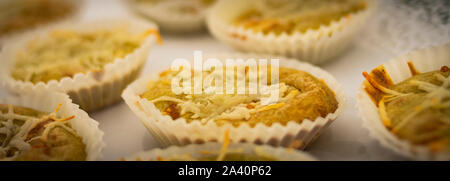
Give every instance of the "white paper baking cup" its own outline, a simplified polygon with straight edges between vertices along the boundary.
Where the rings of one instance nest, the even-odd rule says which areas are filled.
[[[241,51],[279,55],[295,58],[315,64],[320,64],[338,55],[346,49],[350,45],[351,41],[365,25],[375,11],[377,6],[377,2],[373,0],[367,0],[367,8],[366,10],[351,14],[351,18],[343,17],[338,21],[334,21],[327,26],[323,25],[317,30],[309,30],[304,33],[296,32],[291,35],[285,33],[278,35],[271,33],[266,35],[261,32],[257,33],[250,29],[246,29],[242,27],[237,27],[232,24],[235,18],[240,13],[229,13],[232,12],[243,12],[254,7],[254,3],[258,0],[250,0],[246,1],[238,0],[228,0],[226,1],[219,1],[216,5],[212,7],[207,18],[207,24],[210,31],[217,39]]]
[[[74,119],[68,120],[72,127],[81,138],[86,147],[87,159],[89,161],[98,160],[102,158],[102,150],[105,146],[103,139],[104,134],[99,128],[99,123],[88,116],[86,112],[80,109],[78,105],[73,104],[68,95],[61,93],[47,91],[43,89],[38,88],[31,91],[29,91],[18,96],[11,96],[0,99],[0,104],[9,104],[15,106],[19,106],[33,109],[44,112],[54,112],[58,105],[61,104],[60,110],[56,114],[62,117],[75,116]]]
[[[10,33],[0,37],[0,49],[1,51],[2,47],[10,41],[13,40],[19,36],[28,32],[30,32],[37,29],[48,26],[52,26],[65,22],[75,22],[81,19],[83,11],[83,7],[86,3],[85,0],[67,0],[74,5],[75,9],[75,11],[71,14],[67,15],[67,17],[44,23],[39,24],[32,28],[27,29],[22,31],[18,31],[13,33]]]
[[[411,144],[409,141],[400,139],[389,131],[383,124],[378,113],[378,108],[364,89],[365,87],[364,82],[360,88],[357,99],[357,105],[360,115],[364,121],[364,125],[370,132],[372,137],[376,139],[384,146],[400,154],[416,160],[450,160],[450,153],[442,153],[444,152],[437,153],[433,152],[424,146],[416,145]],[[439,70],[443,65],[450,66],[450,44],[446,44],[438,47],[432,47],[412,52],[406,55],[394,59],[386,63],[382,64],[385,68],[392,81],[396,84],[411,77],[411,74],[407,62],[411,61],[416,69],[422,73]]]
[[[205,17],[207,13],[207,8],[201,6],[199,0],[168,0],[160,2],[154,4],[148,3],[138,3],[134,1],[128,1],[128,5],[136,12],[154,21],[164,31],[175,33],[189,33],[198,32],[205,29]],[[199,10],[199,14],[183,14],[172,10],[172,8],[178,7],[182,7],[185,6],[195,6]]]
[[[181,147],[176,146],[172,146],[168,148],[164,149],[154,149],[149,151],[141,152],[135,154],[131,156],[128,156],[122,159],[124,161],[158,161],[159,158],[168,158],[181,155],[188,153],[195,158],[199,158],[206,155],[200,153],[204,151],[213,153],[221,151],[222,144],[218,143],[206,143],[204,144],[193,144]],[[270,156],[279,160],[280,161],[318,161],[313,157],[305,152],[279,147],[273,147],[266,145],[257,145],[249,143],[238,143],[236,144],[230,144],[227,150],[242,150],[242,154],[254,155],[262,152],[265,155]]]
[[[103,70],[97,72],[79,73],[72,77],[65,77],[58,81],[53,80],[46,83],[40,82],[36,84],[29,82],[15,80],[10,73],[13,69],[15,64],[15,59],[17,52],[25,48],[29,41],[38,37],[44,37],[48,36],[49,32],[59,29],[71,29],[83,32],[87,32],[105,29],[112,29],[118,27],[125,28],[136,35],[152,29],[157,30],[156,25],[133,20],[110,19],[106,20],[66,24],[66,23],[51,27],[41,29],[31,32],[12,41],[5,46],[0,54],[1,61],[0,64],[0,77],[2,84],[9,91],[13,93],[18,93],[36,88],[44,88],[50,90],[65,92],[70,96],[74,103],[79,104],[82,109],[86,111],[90,111],[97,110],[114,103],[120,100],[120,95],[123,89],[130,83],[137,78],[148,57],[149,52],[156,40],[155,36],[149,35],[138,48],[123,58],[118,58],[111,63],[104,66]]]
[[[269,144],[275,146],[282,146],[287,147],[295,141],[300,142],[299,149],[303,149],[323,132],[327,126],[333,122],[342,112],[345,106],[346,98],[340,85],[333,76],[321,69],[307,63],[299,62],[298,60],[276,57],[280,59],[279,64],[282,67],[288,67],[307,72],[316,77],[323,80],[335,94],[338,103],[338,107],[336,111],[327,115],[326,117],[319,117],[314,120],[303,120],[301,124],[292,121],[285,125],[277,123],[270,126],[261,123],[252,128],[247,124],[242,124],[238,127],[234,127],[230,123],[220,126],[212,121],[202,126],[199,120],[188,123],[182,117],[174,121],[169,115],[163,115],[149,100],[140,98],[141,94],[146,91],[146,86],[150,80],[154,80],[158,78],[158,73],[144,76],[133,83],[125,89],[122,95],[123,98],[130,108],[139,118],[155,138],[159,142],[164,146],[175,145],[184,145],[192,143],[201,143],[222,140],[222,137],[228,129],[231,142],[245,142],[261,144]],[[252,58],[258,59],[261,58],[269,59],[275,57],[267,55],[245,54],[220,54],[216,55],[205,56],[205,60],[209,57],[213,57],[223,61],[228,58],[241,58],[245,60]]]

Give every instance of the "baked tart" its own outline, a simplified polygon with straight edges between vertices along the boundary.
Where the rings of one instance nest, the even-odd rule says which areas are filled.
[[[129,83],[137,77],[146,60],[153,43],[160,40],[157,27],[153,25],[136,21],[106,20],[99,22],[90,22],[62,25],[29,33],[16,42],[7,45],[2,53],[3,58],[2,79],[8,89],[13,92],[18,92],[25,89],[41,86],[51,90],[59,91],[68,93],[74,101],[87,111],[97,110],[114,103],[120,100],[120,92]]]
[[[137,13],[145,17],[150,19],[158,24],[164,32],[165,31],[175,33],[191,33],[198,32],[204,30],[205,24],[205,19],[208,10],[217,0],[127,0],[130,7]]]
[[[218,39],[226,43],[239,50],[248,52],[265,53],[287,56],[296,58],[316,64],[324,62],[338,55],[347,48],[353,38],[360,30],[365,25],[376,6],[375,1],[367,0],[251,0],[247,1],[231,0],[218,2],[211,10],[210,14],[207,19],[208,27],[212,34]]]
[[[85,146],[81,139],[71,127],[67,121],[74,118],[73,116],[62,118],[55,116],[59,108],[52,113],[45,113],[32,109],[10,105],[0,104],[0,121],[3,132],[0,141],[2,146],[0,149],[1,154],[0,159],[6,159],[11,158],[14,160],[58,160],[86,160]]]
[[[43,91],[38,91],[20,95],[23,97],[10,97],[0,102],[0,160],[19,161],[74,161],[95,160],[101,158],[101,151],[104,146],[102,139],[103,133],[98,128],[98,123],[88,117],[86,113],[78,109],[70,100],[67,95],[59,93],[51,93]],[[53,109],[52,113],[47,111]]]
[[[381,130],[375,131],[384,134],[376,137],[380,139],[388,139],[383,137],[387,136],[394,141],[386,140],[386,144],[392,145],[395,150],[407,156],[418,159],[444,159],[448,159],[450,154],[450,79],[449,58],[448,53],[440,52],[450,50],[448,45],[441,47],[433,47],[410,54],[388,64],[379,66],[368,73],[363,73],[365,79],[362,90],[366,101],[368,96],[375,107],[378,114],[374,117],[379,121],[376,128]],[[360,106],[369,107],[368,102],[362,103],[362,96],[360,96]],[[433,56],[423,56],[427,54],[435,54],[445,57],[440,58]],[[403,68],[401,79],[396,70],[401,71],[399,67]],[[396,76],[397,82],[392,79],[391,73]],[[365,119],[368,116],[374,115],[364,115]],[[431,60],[432,57],[437,60]],[[376,127],[370,127],[372,130]]]
[[[319,117],[323,117],[330,113],[334,113],[338,107],[338,103],[333,92],[324,82],[304,71],[283,67],[277,67],[279,74],[279,82],[271,82],[268,80],[267,88],[271,88],[278,87],[279,97],[276,101],[275,99],[269,104],[264,104],[263,99],[270,96],[259,93],[252,94],[250,93],[240,94],[235,91],[231,94],[211,94],[205,91],[201,94],[175,94],[172,90],[171,81],[184,70],[173,71],[169,70],[162,72],[157,80],[150,81],[147,85],[147,90],[139,96],[149,101],[154,104],[156,108],[164,114],[168,115],[174,120],[181,118],[185,119],[188,124],[194,121],[199,121],[203,124],[210,122],[214,122],[220,126],[228,123],[237,127],[243,123],[248,124],[252,127],[260,123],[270,126],[275,123],[286,125],[290,120],[299,123],[306,119],[313,120]],[[212,76],[219,71],[204,71],[200,74],[205,77]],[[249,77],[250,71],[245,71],[243,76]],[[219,67],[223,71],[231,67]],[[269,71],[273,67],[266,67]],[[253,67],[245,67],[245,69],[249,69]],[[194,74],[192,79],[196,79]],[[250,80],[246,80],[247,85]]]
[[[91,32],[79,32],[72,30],[56,30],[51,32],[49,37],[41,39],[35,39],[28,42],[24,50],[17,52],[15,59],[15,65],[11,73],[13,78],[19,81],[30,82],[34,84],[41,82],[47,83],[52,80],[58,81],[65,77],[72,78],[78,73],[85,74],[89,72],[99,72],[108,64],[112,63],[117,59],[122,59],[127,55],[136,50],[143,42],[147,36],[147,32],[139,35],[135,35],[123,29],[113,29],[109,30],[102,30]]]
[[[120,159],[123,161],[315,161],[315,158],[306,153],[289,148],[277,148],[269,146],[263,146],[246,143],[240,143],[234,144],[224,140],[223,144],[217,143],[208,143],[201,145],[191,145],[180,147],[173,146],[165,149],[157,149],[138,153],[132,156],[130,156]]]
[[[248,66],[239,63],[236,67],[222,66],[210,71],[201,71],[197,72],[190,68],[164,71],[158,75],[147,75],[131,84],[124,92],[122,96],[127,104],[159,142],[164,145],[185,145],[191,143],[201,143],[211,141],[218,141],[221,135],[228,130],[232,142],[252,142],[288,146],[294,143],[298,144],[297,148],[304,148],[322,132],[340,113],[345,103],[345,99],[340,87],[332,76],[316,67],[290,59],[281,58],[280,64],[275,66]],[[180,75],[184,76],[186,72],[192,72],[190,79],[204,81],[202,85],[207,85],[211,77],[216,77],[215,80],[224,80],[223,86],[227,84],[226,77],[231,77],[226,73],[228,68],[232,71],[236,69],[244,70],[236,77],[245,77],[246,90],[238,93],[238,87],[229,93],[227,86],[211,91],[210,87],[203,87],[200,94],[181,92],[177,93],[171,86],[179,84],[171,82]],[[221,61],[239,58],[246,60],[257,57],[266,58],[270,57],[240,54],[212,56]],[[251,93],[249,79],[261,81],[267,78],[267,84],[260,85],[259,90],[266,90],[265,92],[257,91]],[[267,75],[273,75],[269,73],[276,70],[279,74],[279,80],[261,74],[264,67],[270,70]],[[193,88],[200,84],[193,83]],[[225,74],[219,73],[221,69]],[[185,91],[191,89],[184,87]],[[253,71],[258,74],[249,73]]]
[[[18,33],[22,32],[44,25],[46,25],[61,21],[75,16],[79,10],[82,1],[68,0],[4,0],[0,2],[0,38],[4,39],[5,37],[12,36]]]

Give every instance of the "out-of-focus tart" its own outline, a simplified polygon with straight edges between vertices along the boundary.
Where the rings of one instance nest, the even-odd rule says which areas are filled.
[[[234,142],[252,142],[288,146],[294,142],[299,142],[298,148],[304,148],[318,136],[340,113],[345,103],[345,99],[338,84],[332,76],[316,67],[294,60],[281,58],[279,65],[267,66],[260,65],[250,66],[241,63],[236,66],[220,66],[207,71],[200,71],[190,68],[164,71],[159,74],[159,78],[154,75],[148,75],[131,84],[124,92],[122,96],[132,111],[136,113],[147,128],[162,145],[185,145],[191,143],[200,143],[219,140],[220,136],[226,131],[230,131],[230,139]],[[237,54],[210,56],[221,61],[239,58],[245,60],[256,58],[269,58],[262,56]],[[198,80],[204,84],[193,83],[191,87],[183,87],[181,92],[177,93],[173,86],[179,84],[172,81],[181,79],[186,80]],[[235,85],[228,84],[231,74],[228,73],[237,73],[234,78]],[[241,88],[237,87],[230,92],[229,85],[234,86],[241,85]],[[214,86],[209,86],[212,76],[215,81]],[[266,84],[255,85],[254,81],[261,83],[267,80]],[[198,86],[201,92],[193,93]],[[264,68],[271,70],[264,74]],[[221,79],[223,87],[218,86]],[[190,90],[195,89],[191,92],[182,92]],[[193,72],[187,76],[186,72]],[[279,74],[273,75],[272,71]],[[241,71],[232,72],[236,69]]]
[[[189,33],[198,32],[204,29],[205,22],[205,18],[208,10],[210,6],[214,4],[216,0],[127,0],[129,5],[138,13],[156,22],[160,26],[162,30],[175,33]]]
[[[230,1],[222,1],[213,7],[208,18],[208,26],[213,35],[220,40],[225,42],[240,50],[252,52],[267,53],[294,57],[304,61],[315,63],[321,63],[337,55],[347,48],[350,41],[364,25],[371,13],[375,5],[373,1],[369,0],[254,0],[244,1],[232,0]]]
[[[317,30],[322,26],[328,25],[332,22],[367,9],[367,3],[363,0],[304,0],[284,1],[266,0],[261,5],[261,7],[256,7],[240,13],[240,14],[234,21],[235,26],[241,27],[265,34],[273,33],[279,35],[284,33],[289,35],[297,32],[304,33],[309,30]]]
[[[0,159],[27,160],[43,160],[64,160],[68,161],[73,160],[86,160],[85,146],[80,138],[67,121],[74,118],[73,116],[65,118],[61,118],[55,115],[58,110],[52,113],[46,113],[32,109],[10,105],[0,104],[0,131],[0,142],[2,146],[0,149]]]
[[[145,152],[141,152],[129,157],[123,158],[120,160],[127,161],[315,161],[316,159],[308,154],[300,151],[294,150],[291,148],[277,148],[269,146],[263,146],[247,143],[230,144],[229,141],[225,140],[222,144],[218,143],[208,143],[200,145],[191,145],[180,147],[173,146],[165,149],[157,149]],[[226,134],[225,139],[227,139]]]
[[[43,86],[50,90],[60,91],[68,93],[74,101],[87,111],[96,110],[117,102],[120,98],[120,92],[132,81],[136,78],[147,58],[149,52],[154,42],[160,41],[157,27],[153,25],[136,21],[120,20],[104,20],[100,22],[88,22],[72,24],[65,24],[32,32],[21,38],[16,42],[6,45],[1,55],[4,57],[2,64],[2,80],[10,91],[15,92],[38,86]]]
[[[112,63],[117,59],[122,59],[127,55],[131,53],[141,46],[148,34],[147,33],[136,35],[122,29],[113,29],[111,30],[101,30],[93,32],[79,32],[72,30],[57,30],[50,32],[49,38],[31,40],[26,46],[27,48],[17,53],[15,60],[15,66],[11,73],[14,79],[21,81],[35,83],[42,82],[46,83],[52,80],[58,81],[66,77],[72,78],[79,73],[85,74],[89,72],[99,72],[108,64]]]
[[[414,52],[373,69],[370,73],[364,72],[363,74],[366,80],[362,86],[360,94],[358,97],[358,106],[362,115],[373,135],[377,138],[385,145],[404,155],[417,159],[428,160],[450,160],[450,88],[449,51],[450,46],[448,44],[440,47],[433,47]]]
[[[4,0],[0,2],[0,37],[7,36],[18,32],[22,32],[39,26],[44,24],[48,24],[53,22],[61,20],[74,15],[78,10],[81,3],[77,1],[73,0]]]
[[[67,95],[61,93],[51,92],[36,89],[32,92],[21,94],[20,97],[12,96],[0,100],[0,160],[19,161],[71,161],[94,160],[101,158],[101,153],[104,143],[102,140],[103,134],[98,127],[98,123],[90,118],[87,114],[71,102]]]

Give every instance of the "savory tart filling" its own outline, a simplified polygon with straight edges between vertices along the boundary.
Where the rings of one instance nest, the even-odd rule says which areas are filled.
[[[33,161],[65,161],[86,160],[85,145],[82,140],[72,128],[68,120],[75,118],[73,117],[61,118],[55,115],[59,108],[59,106],[54,113],[47,113],[28,108],[10,105],[0,104],[0,160]]]
[[[59,80],[65,77],[72,77],[78,73],[97,72],[102,70],[104,66],[115,61],[117,58],[122,58],[136,50],[149,34],[154,33],[154,31],[150,30],[140,35],[135,35],[121,28],[109,30],[102,30],[90,32],[79,32],[72,30],[57,30],[50,33],[48,38],[35,39],[27,43],[26,48],[18,52],[15,58],[15,66],[11,73],[14,79],[33,83],[42,82],[48,83],[51,80]]]
[[[76,11],[76,7],[73,1],[69,0],[2,0],[0,3],[0,36],[7,34],[32,28],[38,25],[51,22],[59,19],[64,18],[72,14]]]
[[[413,63],[408,63],[413,76],[395,85],[387,73],[382,65],[371,72],[371,74],[363,73],[367,80],[366,86],[366,90],[378,107],[380,116],[385,127],[399,138],[407,140],[413,144],[426,146],[431,150],[437,152],[450,152],[450,72],[448,66],[443,66],[440,70],[424,73],[420,73],[415,69]]]
[[[365,0],[280,0],[261,0],[256,5],[241,13],[234,21],[235,26],[241,27],[265,34],[273,33],[279,35],[284,33],[288,34],[292,34],[296,32],[303,33],[309,30],[317,30],[323,25],[328,26],[332,21],[337,21],[343,17],[350,18],[350,15],[357,12],[365,10],[367,5]]]
[[[172,80],[183,70],[175,71],[168,70],[160,74],[159,79],[150,81],[147,86],[147,90],[140,96],[153,103],[163,114],[168,115],[174,120],[179,118],[183,118],[189,123],[193,121],[199,121],[203,124],[213,121],[219,125],[230,123],[236,127],[243,123],[247,123],[251,126],[261,123],[269,126],[275,123],[279,123],[285,125],[290,121],[294,121],[300,124],[304,119],[314,120],[318,117],[324,117],[328,114],[336,111],[338,103],[332,90],[321,80],[303,71],[282,67],[277,67],[279,74],[279,81],[275,82],[271,82],[270,74],[271,67],[267,68],[269,77],[262,75],[259,67],[257,77],[251,77],[249,74],[249,67],[245,67],[245,72],[240,75],[235,75],[234,87],[238,82],[236,77],[245,77],[245,92],[236,93],[239,88],[235,88],[232,93],[227,92],[227,88],[226,77],[233,74],[221,74],[216,72],[222,68],[210,71],[204,71],[200,74],[192,73],[192,80],[203,80],[205,85],[209,77],[215,77],[219,80],[224,80],[223,93],[208,92],[203,86],[201,94],[187,94],[183,92],[176,94],[172,91]],[[250,91],[249,86],[250,78],[259,80],[260,83],[265,77],[268,83],[261,85],[256,93]],[[265,93],[260,92],[261,88],[267,90]],[[223,67],[222,72],[226,72],[227,67]]]

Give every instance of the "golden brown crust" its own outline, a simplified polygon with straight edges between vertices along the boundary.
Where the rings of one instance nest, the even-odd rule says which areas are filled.
[[[174,120],[178,119],[180,116],[180,111],[177,106],[178,105],[174,103],[170,103],[172,104],[169,104],[168,108],[163,112],[164,114],[168,115]]]
[[[327,114],[332,113],[337,109],[338,103],[332,91],[328,88],[324,82],[319,80],[311,75],[305,72],[293,69],[280,67],[279,71],[280,81],[299,90],[302,93],[285,103],[284,105],[278,109],[271,109],[264,111],[258,112],[252,115],[249,121],[251,123],[263,122],[269,125],[274,122],[281,122],[283,125],[290,121],[300,122],[305,119],[314,120],[318,117],[325,117]]]
[[[445,66],[441,67],[440,71],[445,73],[446,72],[450,70],[449,68],[450,67]]]
[[[420,74],[420,73],[415,67],[411,61],[408,61],[407,63],[410,71],[413,76],[416,75]]]
[[[387,73],[384,66],[382,65],[372,70],[369,75],[367,72],[363,72],[363,76],[365,77],[366,81],[364,82],[365,88],[366,91],[371,98],[377,106],[384,94],[382,91],[383,87],[389,87],[395,84]]]

